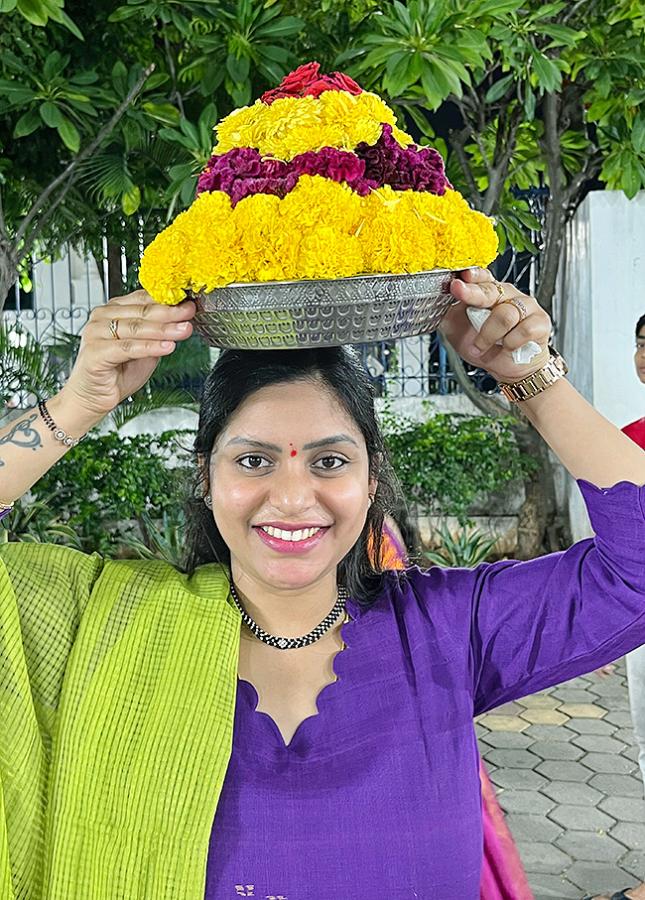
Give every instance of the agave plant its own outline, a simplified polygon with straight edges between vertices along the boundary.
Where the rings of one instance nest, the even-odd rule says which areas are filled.
[[[54,393],[59,389],[58,373],[52,363],[48,349],[40,345],[31,334],[18,324],[10,324],[0,316],[0,396],[2,407],[6,408],[12,397],[26,393],[34,393],[41,396]]]
[[[164,560],[175,567],[181,567],[184,555],[185,515],[183,509],[179,505],[170,511],[164,511],[159,527],[147,512],[143,512],[139,518],[139,525],[144,537],[144,542],[132,537],[125,537],[122,541],[122,547],[130,551],[135,558]]]
[[[0,543],[17,542],[59,543],[81,550],[82,548],[79,538],[74,529],[70,526],[60,522],[54,509],[55,495],[35,501],[28,504],[24,502],[24,498],[17,500],[11,513],[0,521]]]
[[[487,558],[497,541],[496,537],[488,535],[478,529],[462,529],[454,536],[446,526],[441,526],[434,531],[440,542],[439,550],[424,550],[424,557],[430,563],[445,567],[473,567]]]

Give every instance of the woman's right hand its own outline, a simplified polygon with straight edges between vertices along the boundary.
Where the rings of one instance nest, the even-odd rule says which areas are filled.
[[[173,352],[177,341],[187,339],[194,331],[191,321],[196,311],[196,304],[191,299],[174,306],[156,303],[143,289],[124,296],[111,299],[107,304],[95,307],[82,331],[80,349],[70,376],[61,392],[90,415],[102,418],[148,382],[157,366],[160,358]],[[118,341],[112,336],[109,326],[110,319],[118,320]]]

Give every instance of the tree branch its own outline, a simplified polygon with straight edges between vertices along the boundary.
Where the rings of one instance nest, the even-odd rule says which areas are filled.
[[[479,209],[481,209],[481,196],[474,178],[464,147],[468,134],[466,128],[458,132],[452,131],[449,132],[449,140],[453,150],[457,156],[470,192],[470,201]]]
[[[163,34],[163,38],[166,57],[168,64],[173,86],[173,95],[177,102],[182,117],[185,117],[185,114],[182,97],[177,87],[176,70],[173,57],[170,50],[170,46],[165,28]]]
[[[74,176],[80,163],[90,156],[111,132],[139,92],[155,67],[152,63],[143,72],[110,119],[99,132],[95,139],[70,162],[63,172],[52,181],[40,194],[23,220],[16,234],[15,243],[18,244],[25,236],[31,224],[45,203],[64,182]],[[65,190],[56,200],[53,205],[54,209],[59,205],[66,192]]]
[[[510,415],[509,407],[492,395],[482,394],[472,383],[467,373],[462,360],[446,338],[442,337],[442,342],[445,348],[451,369],[459,385],[470,401],[484,414],[496,417]]]
[[[481,136],[484,129],[483,126],[478,130],[472,126],[462,102],[458,99],[454,97],[454,102],[458,108],[464,122],[464,127],[468,135],[476,144],[482,157],[483,162],[489,174],[491,170],[491,165],[486,152]],[[481,121],[481,109],[475,107]]]

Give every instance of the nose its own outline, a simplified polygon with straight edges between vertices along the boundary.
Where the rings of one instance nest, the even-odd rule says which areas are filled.
[[[286,466],[271,479],[269,502],[276,511],[284,514],[284,518],[288,520],[288,514],[296,515],[315,507],[317,499],[316,485],[313,477],[297,464]]]

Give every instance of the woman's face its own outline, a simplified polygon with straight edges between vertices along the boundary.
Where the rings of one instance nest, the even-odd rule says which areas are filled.
[[[254,393],[238,408],[217,440],[211,457],[210,488],[215,522],[230,551],[234,577],[244,576],[275,588],[305,587],[336,571],[338,564],[357,541],[364,526],[369,505],[368,494],[376,491],[377,482],[369,479],[367,449],[361,432],[339,403],[322,386],[304,382],[270,385]],[[311,539],[298,531],[320,528]],[[260,526],[279,528],[272,536]]]

